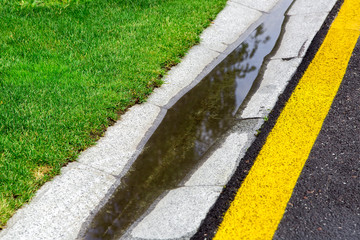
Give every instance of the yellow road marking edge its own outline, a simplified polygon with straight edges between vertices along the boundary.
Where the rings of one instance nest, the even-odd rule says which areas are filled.
[[[337,16],[331,26],[320,48],[304,74],[280,115],[274,127],[270,133],[251,170],[238,191],[217,232],[214,239],[268,239],[272,238],[283,215],[296,183],[329,110],[343,78],[352,53],[360,33],[360,0],[345,0]]]

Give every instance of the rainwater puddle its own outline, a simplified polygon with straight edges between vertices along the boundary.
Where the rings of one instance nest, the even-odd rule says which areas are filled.
[[[237,122],[235,115],[248,93],[258,75],[265,58],[274,48],[279,37],[284,19],[284,14],[292,1],[286,0],[275,11],[265,18],[265,22],[258,26],[255,31],[216,67],[197,85],[181,98],[167,113],[162,122],[144,147],[143,151],[136,160],[129,171],[122,179],[121,184],[111,198],[93,219],[84,237],[86,239],[110,239],[119,238],[131,224],[144,214],[151,204],[162,194],[166,191],[177,187],[185,177],[199,165],[203,156],[209,148]]]

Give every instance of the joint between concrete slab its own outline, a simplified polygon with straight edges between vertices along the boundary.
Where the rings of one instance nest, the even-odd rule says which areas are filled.
[[[270,60],[277,60],[290,61],[294,59],[303,59],[303,57],[290,57],[286,58],[276,57],[272,57],[274,58],[270,58]]]
[[[98,168],[97,168],[86,163],[78,162],[80,166],[81,165],[87,167],[93,170],[101,172],[106,175],[116,178],[119,178],[119,176],[110,173],[105,171],[105,170]]]
[[[258,9],[248,6],[242,3],[231,0],[228,1],[242,6],[250,9],[253,10],[257,11],[263,14],[268,14],[268,12]]]
[[[244,118],[240,117],[235,119],[239,121],[248,120],[260,120],[264,118],[260,117],[248,117]]]
[[[183,183],[179,185],[178,186],[171,189],[169,189],[169,191],[174,190],[181,188],[192,188],[196,187],[194,188],[201,187],[223,187],[227,184],[224,185],[220,184],[210,184],[212,185],[206,184],[197,184],[189,185],[185,185],[185,183]]]
[[[304,13],[299,13],[293,14],[289,13],[285,15],[289,17],[296,16],[307,16],[319,14],[326,14],[326,15],[330,13],[330,11],[317,11],[319,12]]]

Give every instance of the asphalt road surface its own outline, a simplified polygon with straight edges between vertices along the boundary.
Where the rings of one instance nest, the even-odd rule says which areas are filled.
[[[286,212],[276,232],[275,239],[360,239],[360,233],[360,41],[358,41],[348,66],[346,74],[343,80],[319,135],[313,147],[287,207]]]

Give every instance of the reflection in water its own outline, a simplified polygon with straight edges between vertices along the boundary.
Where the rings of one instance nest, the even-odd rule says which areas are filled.
[[[236,121],[234,116],[250,89],[257,75],[265,57],[271,52],[280,33],[284,12],[291,2],[287,1],[282,8],[275,12],[261,25],[231,54],[210,73],[195,87],[180,99],[167,113],[163,121],[147,143],[143,151],[136,160],[127,174],[123,177],[122,182],[110,200],[94,218],[89,229],[85,235],[85,239],[111,239],[119,236],[138,218],[144,213],[153,202],[157,198],[165,191],[176,187],[194,167],[198,165],[203,155]]]

